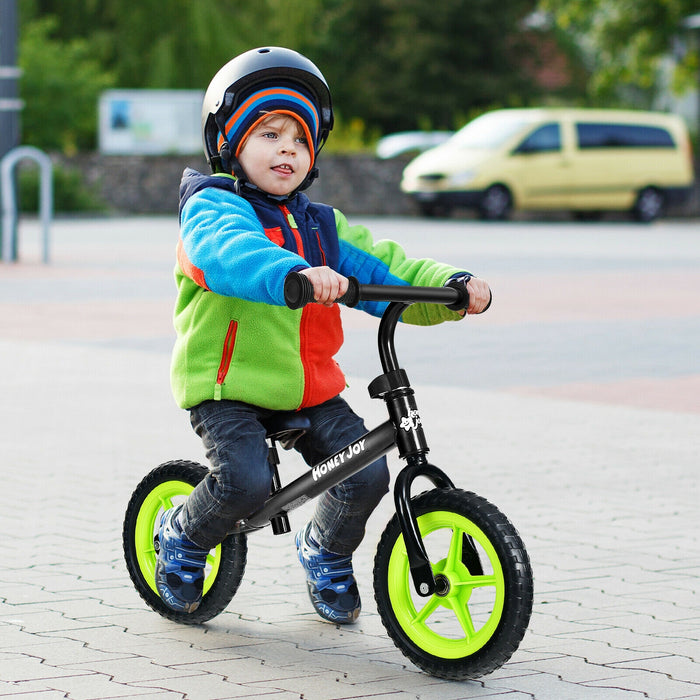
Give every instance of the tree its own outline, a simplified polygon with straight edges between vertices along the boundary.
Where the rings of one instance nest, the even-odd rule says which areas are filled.
[[[437,3],[424,0],[335,0],[325,3],[323,30],[310,50],[327,69],[327,76],[332,84],[335,99],[343,114],[359,115],[385,132],[423,127],[453,128],[462,124],[470,113],[495,105],[523,104],[534,91],[532,82],[522,69],[522,57],[532,51],[532,46],[522,40],[519,23],[534,6],[534,0],[442,0]]]
[[[608,106],[633,103],[641,107],[651,106],[659,88],[659,76],[662,62],[672,51],[682,34],[682,21],[698,10],[697,0],[540,0],[540,9],[550,13],[556,25],[576,38],[582,50],[591,72],[587,93],[592,101]],[[698,63],[698,53],[696,49],[679,53],[674,85],[677,91],[682,92],[694,84]]]
[[[56,18],[50,16],[24,25],[20,39],[18,62],[23,72],[20,84],[20,93],[25,103],[22,115],[22,142],[48,150],[59,150],[70,153],[80,149],[94,148],[99,94],[113,85],[114,79],[92,56],[88,42],[80,38],[74,38],[68,41],[58,41],[53,35],[57,22]]]

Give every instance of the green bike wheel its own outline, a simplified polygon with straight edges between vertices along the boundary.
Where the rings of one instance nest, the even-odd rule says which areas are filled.
[[[474,679],[492,672],[507,662],[519,645],[527,628],[532,610],[533,590],[532,572],[525,548],[515,528],[495,506],[473,493],[455,489],[436,489],[411,499],[438,589],[431,597],[421,597],[415,592],[403,539],[397,515],[390,521],[381,538],[375,559],[374,574],[375,599],[384,626],[397,647],[417,666],[431,675],[452,680]]]
[[[157,538],[161,517],[164,511],[182,502],[209,471],[202,465],[188,461],[173,461],[162,464],[151,471],[135,489],[128,504],[123,525],[123,544],[126,566],[132,581],[139,594],[151,608],[166,618],[188,624],[197,624],[205,622],[223,611],[235,594],[243,577],[247,555],[247,540],[244,534],[231,535],[208,554],[202,600],[198,609],[191,613],[174,611],[165,604],[157,592],[155,584],[155,570],[158,543]]]

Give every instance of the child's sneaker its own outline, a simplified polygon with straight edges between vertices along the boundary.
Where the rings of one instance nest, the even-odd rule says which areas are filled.
[[[176,519],[181,507],[168,509],[162,516],[158,539],[159,548],[155,571],[156,588],[164,602],[174,611],[190,613],[196,610],[201,601],[204,578],[204,570],[208,550],[203,550],[188,539]]]
[[[351,555],[338,555],[325,550],[310,537],[310,523],[296,535],[296,543],[299,559],[306,571],[308,592],[312,603],[318,614],[325,619],[334,623],[347,624],[355,622],[360,614],[361,606],[360,598],[353,572]]]

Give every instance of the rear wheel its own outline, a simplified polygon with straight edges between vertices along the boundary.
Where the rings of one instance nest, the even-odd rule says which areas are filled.
[[[632,211],[633,216],[636,221],[647,223],[654,221],[664,213],[665,205],[665,199],[663,193],[655,187],[646,187],[640,191],[638,195]]]
[[[437,585],[437,591],[430,597],[419,597],[413,586],[406,550],[397,515],[390,521],[381,538],[375,559],[374,576],[375,599],[383,623],[396,646],[416,665],[431,675],[454,680],[474,679],[491,672],[505,664],[520,644],[530,620],[533,597],[532,573],[525,548],[515,528],[496,507],[476,494],[456,489],[435,489],[412,499],[418,523]]]
[[[157,537],[161,518],[164,511],[183,502],[208,471],[203,465],[188,461],[173,461],[162,464],[151,471],[135,489],[128,504],[123,525],[123,547],[127,569],[134,585],[145,602],[154,610],[166,618],[188,624],[197,624],[207,621],[223,611],[235,594],[243,577],[247,554],[247,540],[245,534],[230,535],[208,554],[202,600],[195,612],[187,613],[174,611],[165,604],[156,590],[155,579],[155,569],[158,547]]]

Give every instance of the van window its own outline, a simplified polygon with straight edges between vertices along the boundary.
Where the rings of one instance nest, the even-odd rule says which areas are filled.
[[[515,150],[515,153],[533,153],[557,151],[561,150],[561,144],[560,127],[558,123],[549,123],[538,128],[533,132],[527,136]]]
[[[651,126],[604,123],[576,123],[576,130],[580,149],[605,148],[674,148],[674,143],[672,137],[666,129],[659,127]]]
[[[511,112],[505,110],[482,115],[459,130],[448,142],[451,147],[464,148],[497,149],[527,124],[529,120],[517,112]]]

